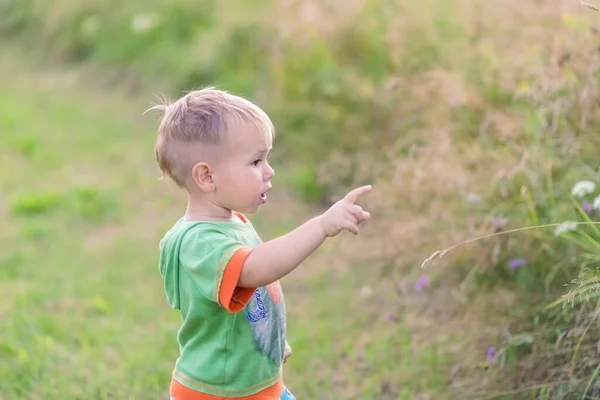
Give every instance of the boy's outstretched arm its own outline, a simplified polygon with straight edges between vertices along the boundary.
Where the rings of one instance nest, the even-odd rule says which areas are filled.
[[[355,188],[320,216],[315,217],[294,230],[280,237],[264,243],[253,249],[246,259],[239,278],[238,286],[253,288],[265,286],[282,278],[294,269],[323,243],[327,237],[334,237],[343,230],[347,230],[355,234],[359,233],[358,225],[370,217],[369,213],[364,211],[360,206],[355,203],[359,197],[371,191],[371,185]]]

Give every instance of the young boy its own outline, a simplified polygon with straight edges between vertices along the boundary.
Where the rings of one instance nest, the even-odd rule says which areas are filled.
[[[187,192],[188,201],[185,213],[165,235],[160,244],[160,268],[168,304],[181,312],[182,323],[177,336],[180,355],[175,365],[170,388],[171,400],[202,400],[229,399],[264,400],[295,399],[283,384],[282,366],[292,352],[286,341],[285,305],[279,281],[296,267],[328,238],[345,230],[358,234],[359,224],[368,219],[370,215],[354,202],[372,188],[367,186],[353,190],[324,213],[283,236],[263,243],[244,214],[253,214],[266,203],[274,172],[267,160],[272,148],[274,127],[267,115],[250,101],[213,88],[207,88],[191,92],[169,105],[152,107],[165,112],[158,130],[156,146],[157,161],[162,172]]]

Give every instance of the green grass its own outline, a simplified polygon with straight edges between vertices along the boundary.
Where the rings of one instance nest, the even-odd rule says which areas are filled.
[[[2,210],[1,291],[3,295],[0,343],[3,361],[0,365],[0,397],[7,399],[98,398],[164,398],[175,349],[172,339],[178,320],[165,306],[156,267],[156,239],[178,209],[172,205],[169,195],[155,196],[161,192],[152,160],[152,134],[149,124],[141,121],[140,103],[95,92],[70,88],[60,79],[66,77],[46,71],[36,75],[27,63],[17,61],[3,64],[0,100],[1,151],[0,186]],[[3,54],[18,55],[3,48]]]

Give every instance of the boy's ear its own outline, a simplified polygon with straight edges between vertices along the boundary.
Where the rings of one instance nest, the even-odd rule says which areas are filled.
[[[214,190],[215,183],[213,177],[213,170],[210,165],[205,162],[199,162],[192,167],[192,178],[197,187],[204,192],[210,192]]]

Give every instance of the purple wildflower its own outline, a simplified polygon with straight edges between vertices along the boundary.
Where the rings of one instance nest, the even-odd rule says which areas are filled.
[[[491,222],[494,227],[498,229],[499,229],[505,226],[508,220],[497,217],[492,217]]]
[[[582,205],[582,209],[589,215],[593,214],[594,209],[592,205],[589,202],[585,201],[584,201]]]
[[[390,312],[389,312],[386,317],[387,320],[391,322],[396,322],[397,318],[396,320],[396,315],[394,313]]]
[[[415,284],[415,290],[420,291],[424,289],[429,283],[429,279],[427,275],[422,275],[417,281]]]
[[[496,355],[496,351],[493,346],[489,346],[487,350],[487,359],[488,361],[492,361],[495,359]]]
[[[522,266],[526,265],[527,264],[527,260],[525,258],[521,257],[519,258],[511,259],[509,262],[509,267],[513,270],[515,270]]]

